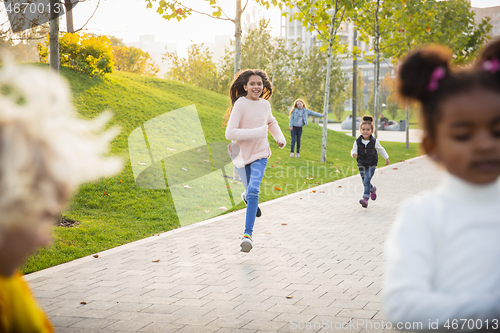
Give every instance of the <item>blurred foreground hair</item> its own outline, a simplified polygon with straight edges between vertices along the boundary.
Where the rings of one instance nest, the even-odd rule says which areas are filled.
[[[27,66],[18,66],[13,64],[8,55],[2,55],[4,63],[0,71],[0,242],[3,229],[17,227],[28,227],[42,214],[46,212],[57,214],[58,207],[65,204],[78,185],[102,177],[113,175],[121,169],[122,161],[117,158],[104,156],[109,152],[109,144],[119,131],[116,127],[106,131],[102,130],[112,115],[107,112],[90,121],[79,118],[72,105],[68,85],[56,74],[51,71]]]

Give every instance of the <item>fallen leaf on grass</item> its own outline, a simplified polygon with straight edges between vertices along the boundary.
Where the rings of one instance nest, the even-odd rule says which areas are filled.
[[[123,180],[120,180],[120,183],[123,183]]]
[[[184,188],[189,188],[187,189],[192,188],[188,185],[184,185]]]
[[[283,190],[279,187],[275,187],[276,190],[280,191]]]
[[[151,262],[156,263],[160,262],[160,259],[156,259],[158,260],[154,260]]]
[[[226,188],[232,188],[230,186],[226,186]]]
[[[184,171],[189,171],[185,168],[180,168]]]
[[[209,212],[209,210],[204,210],[204,212],[208,214]]]
[[[400,160],[400,162],[405,162],[405,160]]]
[[[103,191],[104,196],[105,195],[108,195],[109,197],[110,194]]]
[[[225,211],[229,209],[227,208],[223,206],[224,207],[220,207],[219,210]]]
[[[93,256],[94,258],[98,258],[100,256],[98,254],[94,254]]]

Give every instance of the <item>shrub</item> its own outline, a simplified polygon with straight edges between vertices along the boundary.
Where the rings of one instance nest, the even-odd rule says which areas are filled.
[[[68,66],[77,71],[92,76],[102,76],[113,71],[113,60],[111,44],[109,38],[105,36],[100,36],[83,33],[62,33],[59,38],[60,48],[60,64]],[[49,42],[48,37],[44,47],[39,42],[38,48],[41,61],[46,60],[47,56]]]

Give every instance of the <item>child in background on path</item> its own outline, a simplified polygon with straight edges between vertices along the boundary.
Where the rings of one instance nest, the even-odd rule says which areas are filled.
[[[54,331],[49,319],[33,297],[19,270],[27,258],[39,248],[50,244],[53,225],[71,194],[79,184],[104,176],[110,176],[121,169],[121,161],[110,157],[104,157],[108,150],[109,143],[118,131],[111,130],[100,136],[96,136],[108,121],[108,115],[92,121],[82,120],[74,113],[67,85],[55,73],[26,66],[15,66],[7,62],[3,64],[0,74],[0,261],[0,332],[7,333],[28,332],[45,333]]]
[[[420,101],[424,128],[423,147],[427,155],[446,170],[443,182],[436,188],[409,199],[401,206],[397,218],[386,243],[387,264],[384,289],[383,307],[389,320],[396,322],[422,322],[424,329],[440,332],[458,328],[468,331],[482,330],[493,331],[500,327],[500,215],[500,81],[500,39],[485,48],[473,68],[457,70],[450,68],[452,53],[444,47],[429,47],[410,53],[399,69],[399,92],[404,97]]]
[[[232,141],[228,148],[232,160],[245,187],[245,192],[242,196],[247,205],[244,236],[240,244],[242,252],[249,252],[253,246],[252,236],[255,219],[258,210],[259,190],[268,159],[271,155],[268,138],[268,129],[281,149],[286,145],[286,141],[280,128],[271,111],[271,107],[268,101],[272,94],[273,88],[266,73],[260,70],[245,70],[240,73],[233,82],[230,88],[230,94],[232,105],[226,113],[227,125],[225,134],[227,139]]]
[[[307,109],[306,103],[301,99],[297,99],[294,103],[290,111],[289,116],[290,119],[289,124],[289,128],[291,131],[291,150],[290,157],[294,157],[294,151],[295,143],[296,141],[297,145],[297,153],[295,157],[300,158],[301,138],[303,127],[308,125],[308,116],[314,116],[322,118],[324,116],[321,114]]]
[[[351,152],[351,156],[357,159],[357,164],[364,187],[363,197],[359,202],[363,208],[367,208],[369,199],[376,200],[377,196],[376,191],[376,187],[371,184],[371,180],[375,172],[376,167],[378,163],[378,154],[379,152],[386,161],[385,165],[389,165],[389,156],[378,140],[372,136],[374,129],[373,120],[373,116],[364,116],[359,129],[361,134],[354,143]]]

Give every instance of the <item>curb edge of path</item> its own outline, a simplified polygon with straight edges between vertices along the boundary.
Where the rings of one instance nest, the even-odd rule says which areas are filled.
[[[193,229],[198,227],[225,219],[236,214],[242,213],[243,209],[241,209],[236,211],[221,215],[202,221],[167,231],[156,236],[155,235],[125,244],[106,250],[99,252],[99,257],[104,257],[110,255],[141,245],[149,243],[158,239],[168,237],[175,234]],[[24,280],[29,281],[69,268],[95,260],[93,254],[35,272],[24,275]],[[354,175],[331,182],[319,185],[297,192],[264,202],[260,204],[262,207],[298,196],[303,195],[313,189],[317,189],[329,186],[333,183],[342,183],[347,181],[353,177],[358,177],[358,175]],[[392,168],[397,165],[418,159],[427,158],[427,155],[422,155],[400,162],[399,162],[378,168],[378,170],[383,170],[387,168]]]

